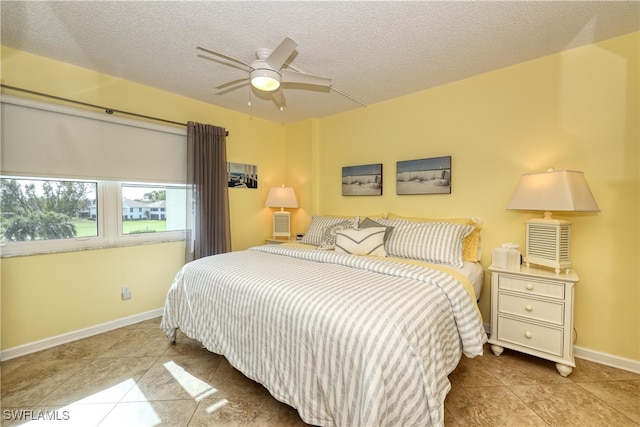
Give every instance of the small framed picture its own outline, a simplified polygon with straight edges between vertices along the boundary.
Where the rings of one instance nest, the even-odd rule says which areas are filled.
[[[352,166],[342,167],[342,196],[382,196],[383,183],[382,164],[375,164]]]
[[[239,163],[227,162],[228,188],[249,188],[254,189],[258,187],[258,178],[257,165],[243,164]]]
[[[438,157],[403,161],[397,161],[396,191],[398,195],[427,194],[451,194],[451,156]]]

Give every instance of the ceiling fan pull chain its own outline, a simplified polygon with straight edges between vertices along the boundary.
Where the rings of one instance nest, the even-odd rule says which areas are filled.
[[[279,108],[281,115],[281,125],[284,125],[284,101],[283,97],[282,90],[280,91],[281,95],[281,99]]]

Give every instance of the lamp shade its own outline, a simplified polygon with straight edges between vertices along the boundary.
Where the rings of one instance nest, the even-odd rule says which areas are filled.
[[[551,170],[546,172],[523,174],[506,209],[519,210],[560,211],[599,212],[600,210],[591,192],[582,172],[566,170]]]
[[[262,61],[256,61],[251,65],[255,68],[250,73],[250,79],[252,86],[263,91],[274,91],[280,86],[281,76],[280,74],[269,67],[270,66]]]
[[[272,187],[270,190],[267,198],[265,204],[266,207],[286,208],[298,208],[298,204],[293,187],[285,187],[284,185],[279,187]]]

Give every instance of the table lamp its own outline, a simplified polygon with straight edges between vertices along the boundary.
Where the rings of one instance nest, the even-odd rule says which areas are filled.
[[[545,172],[524,174],[521,179],[506,209],[515,210],[544,211],[544,217],[530,220],[526,222],[526,253],[523,259],[527,266],[534,264],[554,268],[557,275],[564,268],[567,273],[572,265],[570,258],[570,221],[552,219],[552,211],[601,212],[591,192],[582,172],[566,170],[555,171],[551,168]]]
[[[293,188],[282,186],[278,187],[272,187],[269,192],[265,205],[267,207],[280,208],[280,211],[273,212],[273,235],[274,239],[280,236],[291,238],[290,223],[290,212],[284,211],[284,208],[298,208],[298,203]]]

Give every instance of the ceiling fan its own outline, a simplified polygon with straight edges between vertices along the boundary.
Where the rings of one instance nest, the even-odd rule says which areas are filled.
[[[365,104],[331,85],[331,79],[312,75],[301,72],[286,62],[293,53],[298,45],[293,39],[287,37],[273,50],[261,48],[256,51],[256,59],[250,64],[236,58],[198,46],[198,50],[217,56],[244,66],[249,73],[248,77],[228,82],[215,87],[219,90],[234,86],[230,90],[243,86],[249,83],[258,90],[266,92],[274,92],[284,84],[288,83],[314,86],[335,91],[365,106]],[[224,63],[233,67],[234,65]],[[281,93],[281,100],[284,99]]]

